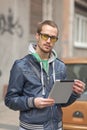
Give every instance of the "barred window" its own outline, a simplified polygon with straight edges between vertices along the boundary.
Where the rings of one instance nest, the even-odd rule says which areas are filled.
[[[75,19],[74,23],[75,27],[74,25],[74,43],[75,47],[86,48],[87,48],[87,1],[83,0],[85,1],[81,0],[79,1],[75,0],[75,14],[74,21]]]
[[[78,14],[76,14],[75,17],[75,40],[76,44],[80,45],[81,46],[87,46],[87,17],[82,16]]]

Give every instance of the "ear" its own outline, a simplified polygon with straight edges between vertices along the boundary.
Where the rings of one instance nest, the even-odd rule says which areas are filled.
[[[37,32],[35,36],[37,40],[38,41],[40,36]]]

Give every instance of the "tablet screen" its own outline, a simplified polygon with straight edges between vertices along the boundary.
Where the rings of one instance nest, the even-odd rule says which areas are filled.
[[[49,98],[53,98],[55,101],[55,103],[67,103],[71,94],[72,94],[72,88],[74,81],[75,80],[56,80],[54,84],[52,89],[51,90],[50,95],[49,93]]]

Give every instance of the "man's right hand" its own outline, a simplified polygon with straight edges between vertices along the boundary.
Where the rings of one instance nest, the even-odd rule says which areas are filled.
[[[34,105],[37,106],[35,107],[40,109],[43,108],[50,106],[53,106],[55,102],[55,100],[50,98],[46,98],[38,97],[34,99]]]

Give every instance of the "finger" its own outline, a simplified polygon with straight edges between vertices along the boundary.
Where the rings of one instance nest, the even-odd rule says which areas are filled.
[[[81,94],[85,91],[84,90],[80,88],[76,89],[78,88],[74,88],[73,91],[79,94]]]
[[[74,91],[79,94],[83,93],[84,92],[84,88],[80,86],[76,85],[74,85],[73,90]]]
[[[42,100],[41,105],[46,106],[50,106],[54,104],[55,103],[54,99],[43,99],[43,102]]]
[[[55,101],[54,100],[53,98],[43,98],[43,100],[42,98],[43,102],[51,103]]]
[[[85,90],[85,85],[87,85],[83,82],[79,80],[75,80],[74,85],[84,90]]]
[[[85,84],[86,85],[83,81],[79,80],[75,80],[75,82],[73,83],[81,85],[85,88]]]
[[[54,100],[52,99],[39,98],[37,98],[33,101],[35,102],[35,106],[38,108],[43,108],[48,106],[52,106],[54,104]]]

